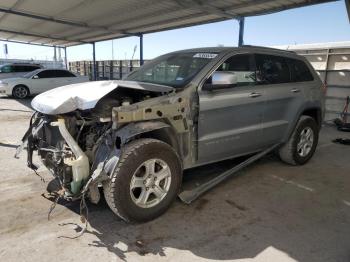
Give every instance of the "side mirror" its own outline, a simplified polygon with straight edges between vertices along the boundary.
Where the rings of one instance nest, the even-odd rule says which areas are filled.
[[[215,72],[214,72],[211,78],[211,83],[205,83],[203,86],[203,90],[212,90],[226,88],[231,87],[237,84],[238,80],[237,79],[237,75],[233,72],[217,71]]]
[[[34,79],[39,79],[38,75],[35,75],[31,78]]]

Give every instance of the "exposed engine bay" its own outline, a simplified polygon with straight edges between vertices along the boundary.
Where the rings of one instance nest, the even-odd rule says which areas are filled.
[[[76,110],[67,113],[53,115],[37,112],[32,117],[30,126],[22,141],[27,144],[28,166],[34,170],[38,169],[32,159],[33,152],[37,151],[42,162],[51,172],[59,182],[65,198],[73,199],[80,198],[83,192],[89,191],[90,200],[95,203],[99,201],[99,196],[97,184],[108,178],[107,175],[114,170],[118,162],[121,146],[131,138],[145,132],[172,126],[178,133],[187,132],[189,128],[185,116],[187,112],[188,101],[167,95],[164,103],[160,103],[158,97],[154,103],[142,103],[148,100],[152,102],[152,98],[163,96],[167,93],[119,87],[99,100],[93,108],[85,110]],[[166,121],[151,122],[151,119],[162,119]]]

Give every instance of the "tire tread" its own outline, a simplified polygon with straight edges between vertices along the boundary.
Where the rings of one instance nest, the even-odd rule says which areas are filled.
[[[119,172],[124,166],[126,161],[130,155],[135,153],[140,148],[154,143],[163,144],[167,146],[170,149],[177,155],[176,151],[170,146],[164,142],[156,139],[148,138],[141,138],[143,139],[138,139],[130,142],[124,146],[122,153],[116,168],[111,177],[111,181],[104,184],[104,193],[105,199],[108,205],[114,213],[126,222],[131,222],[132,219],[129,218],[128,215],[123,212],[118,207],[117,201],[118,202],[122,200],[115,198],[119,195],[114,194],[116,187],[116,180],[119,174]]]

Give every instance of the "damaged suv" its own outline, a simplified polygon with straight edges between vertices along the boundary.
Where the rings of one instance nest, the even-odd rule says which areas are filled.
[[[98,187],[102,185],[105,198],[112,211],[125,221],[147,221],[164,213],[180,191],[183,170],[244,155],[260,152],[275,144],[280,145],[277,151],[283,161],[293,165],[301,165],[307,162],[314,154],[324,113],[323,85],[318,76],[306,60],[292,52],[260,47],[245,46],[238,48],[206,48],[178,51],[158,57],[131,74],[125,80],[82,83],[59,87],[39,95],[32,100],[32,106],[36,111],[31,120],[30,127],[24,137],[22,147],[27,144],[28,166],[33,169],[37,168],[32,162],[33,151],[37,151],[41,160],[59,182],[62,196],[68,199],[80,199],[86,194],[94,204],[101,198]]]

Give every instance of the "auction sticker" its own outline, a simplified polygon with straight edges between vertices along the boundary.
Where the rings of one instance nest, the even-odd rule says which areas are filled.
[[[201,58],[212,59],[216,57],[218,55],[214,53],[197,53],[192,57],[197,58]]]

